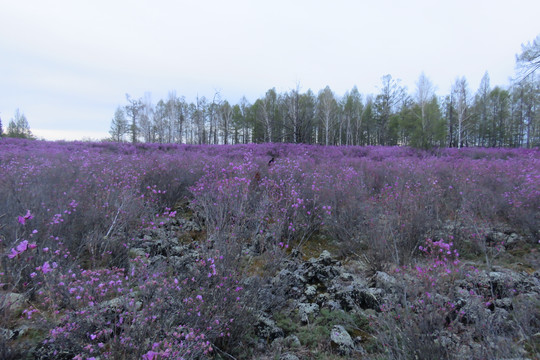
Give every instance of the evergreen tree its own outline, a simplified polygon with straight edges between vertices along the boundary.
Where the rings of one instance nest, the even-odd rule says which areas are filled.
[[[125,117],[125,113],[121,107],[118,107],[115,112],[115,114],[111,122],[111,127],[109,133],[113,141],[120,142],[124,141],[124,137],[127,133],[129,128],[128,123]]]
[[[496,146],[500,147],[509,145],[511,141],[509,134],[510,122],[510,111],[509,107],[510,97],[510,93],[506,90],[502,89],[497,86],[490,92],[489,96],[490,110],[491,110],[490,117],[492,120],[492,126],[491,130],[493,134],[493,140],[490,146]]]
[[[7,134],[8,138],[9,137],[32,139],[34,138],[31,132],[26,116],[17,109],[16,109],[14,117],[10,121],[8,125]]]
[[[395,142],[396,133],[395,129],[397,118],[392,116],[395,115],[395,109],[398,108],[406,95],[404,88],[401,87],[398,80],[394,80],[391,75],[388,74],[382,77],[382,86],[381,91],[375,98],[374,106],[376,117],[376,125],[375,129],[376,135],[376,145],[389,145]],[[390,122],[392,119],[392,133],[390,133]]]

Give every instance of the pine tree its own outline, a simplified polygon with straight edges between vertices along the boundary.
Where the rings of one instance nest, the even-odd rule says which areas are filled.
[[[113,141],[118,142],[122,142],[124,139],[124,135],[128,133],[129,127],[128,123],[125,117],[125,114],[122,107],[118,107],[113,118],[111,122],[111,127],[109,133]]]

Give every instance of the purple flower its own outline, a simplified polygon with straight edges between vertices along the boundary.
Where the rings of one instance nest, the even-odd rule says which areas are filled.
[[[9,253],[8,256],[11,260],[12,259],[19,255],[19,254],[16,250],[12,248],[11,251],[10,255]]]
[[[22,242],[17,245],[16,250],[20,253],[21,253],[27,250],[28,246],[28,242],[27,240],[23,240]]]
[[[155,352],[151,350],[145,354],[141,357],[145,360],[156,360],[158,357],[159,353]]]
[[[25,225],[26,221],[32,219],[33,217],[33,216],[30,212],[30,210],[27,210],[27,213],[23,216],[19,216],[18,218],[18,222],[23,225]]]
[[[48,261],[47,261],[42,265],[41,269],[44,274],[48,273],[48,272],[52,271],[52,270],[51,266],[50,266]]]

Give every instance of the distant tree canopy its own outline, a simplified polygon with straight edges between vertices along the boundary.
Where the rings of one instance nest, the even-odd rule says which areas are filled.
[[[465,77],[457,78],[449,94],[439,97],[435,92],[435,87],[424,73],[420,75],[412,94],[390,75],[381,77],[380,93],[373,95],[361,95],[356,87],[341,96],[335,94],[328,86],[316,93],[309,89],[302,94],[299,87],[279,94],[274,87],[250,105],[244,96],[238,104],[231,104],[216,94],[211,98],[199,97],[193,102],[187,102],[184,97],[173,92],[153,105],[148,92],[143,98],[134,99],[127,95],[128,104],[116,110],[110,129],[111,139],[115,141],[205,144],[226,144],[278,142],[332,145],[407,145],[421,148],[478,146],[501,147],[527,147],[540,146],[540,79],[534,75],[540,64],[540,36],[534,42],[523,46],[523,51],[516,59],[518,72],[516,80],[507,87],[491,87],[487,71],[476,93],[472,92]]]
[[[30,129],[26,116],[17,109],[14,116],[10,121],[8,125],[7,130],[6,136],[9,137],[19,138],[34,139],[34,137]]]

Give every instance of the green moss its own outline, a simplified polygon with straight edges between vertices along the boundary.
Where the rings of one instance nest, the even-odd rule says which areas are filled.
[[[347,331],[352,335],[356,332],[365,334],[369,332],[369,321],[363,316],[359,314],[355,313],[350,313],[340,310],[336,310],[322,309],[319,315],[316,320],[316,324],[324,325],[325,326],[331,328],[335,325],[340,325],[344,326]]]
[[[317,316],[311,319],[309,324],[302,324],[296,313],[287,314],[279,313],[274,316],[277,325],[285,332],[286,336],[293,334],[297,336],[302,346],[312,351],[317,355],[315,359],[337,359],[335,354],[331,353],[330,346],[330,332],[335,325],[342,325],[349,333],[354,338],[360,336],[363,340],[365,348],[373,348],[374,339],[371,334],[372,330],[369,325],[369,321],[365,317],[360,314],[347,312],[340,310],[331,310],[323,308]]]
[[[295,334],[298,330],[299,325],[297,321],[293,320],[293,317],[282,313],[277,313],[274,317],[277,326],[281,328],[285,333],[287,335],[291,334]]]
[[[312,349],[317,348],[329,342],[330,331],[331,330],[323,326],[317,325],[310,325],[301,327],[296,335],[302,345],[308,348]]]
[[[329,251],[332,254],[336,254],[340,253],[340,245],[333,239],[326,236],[322,234],[315,233],[303,244],[301,249],[303,260],[307,261],[311,258],[316,258],[325,250]]]

